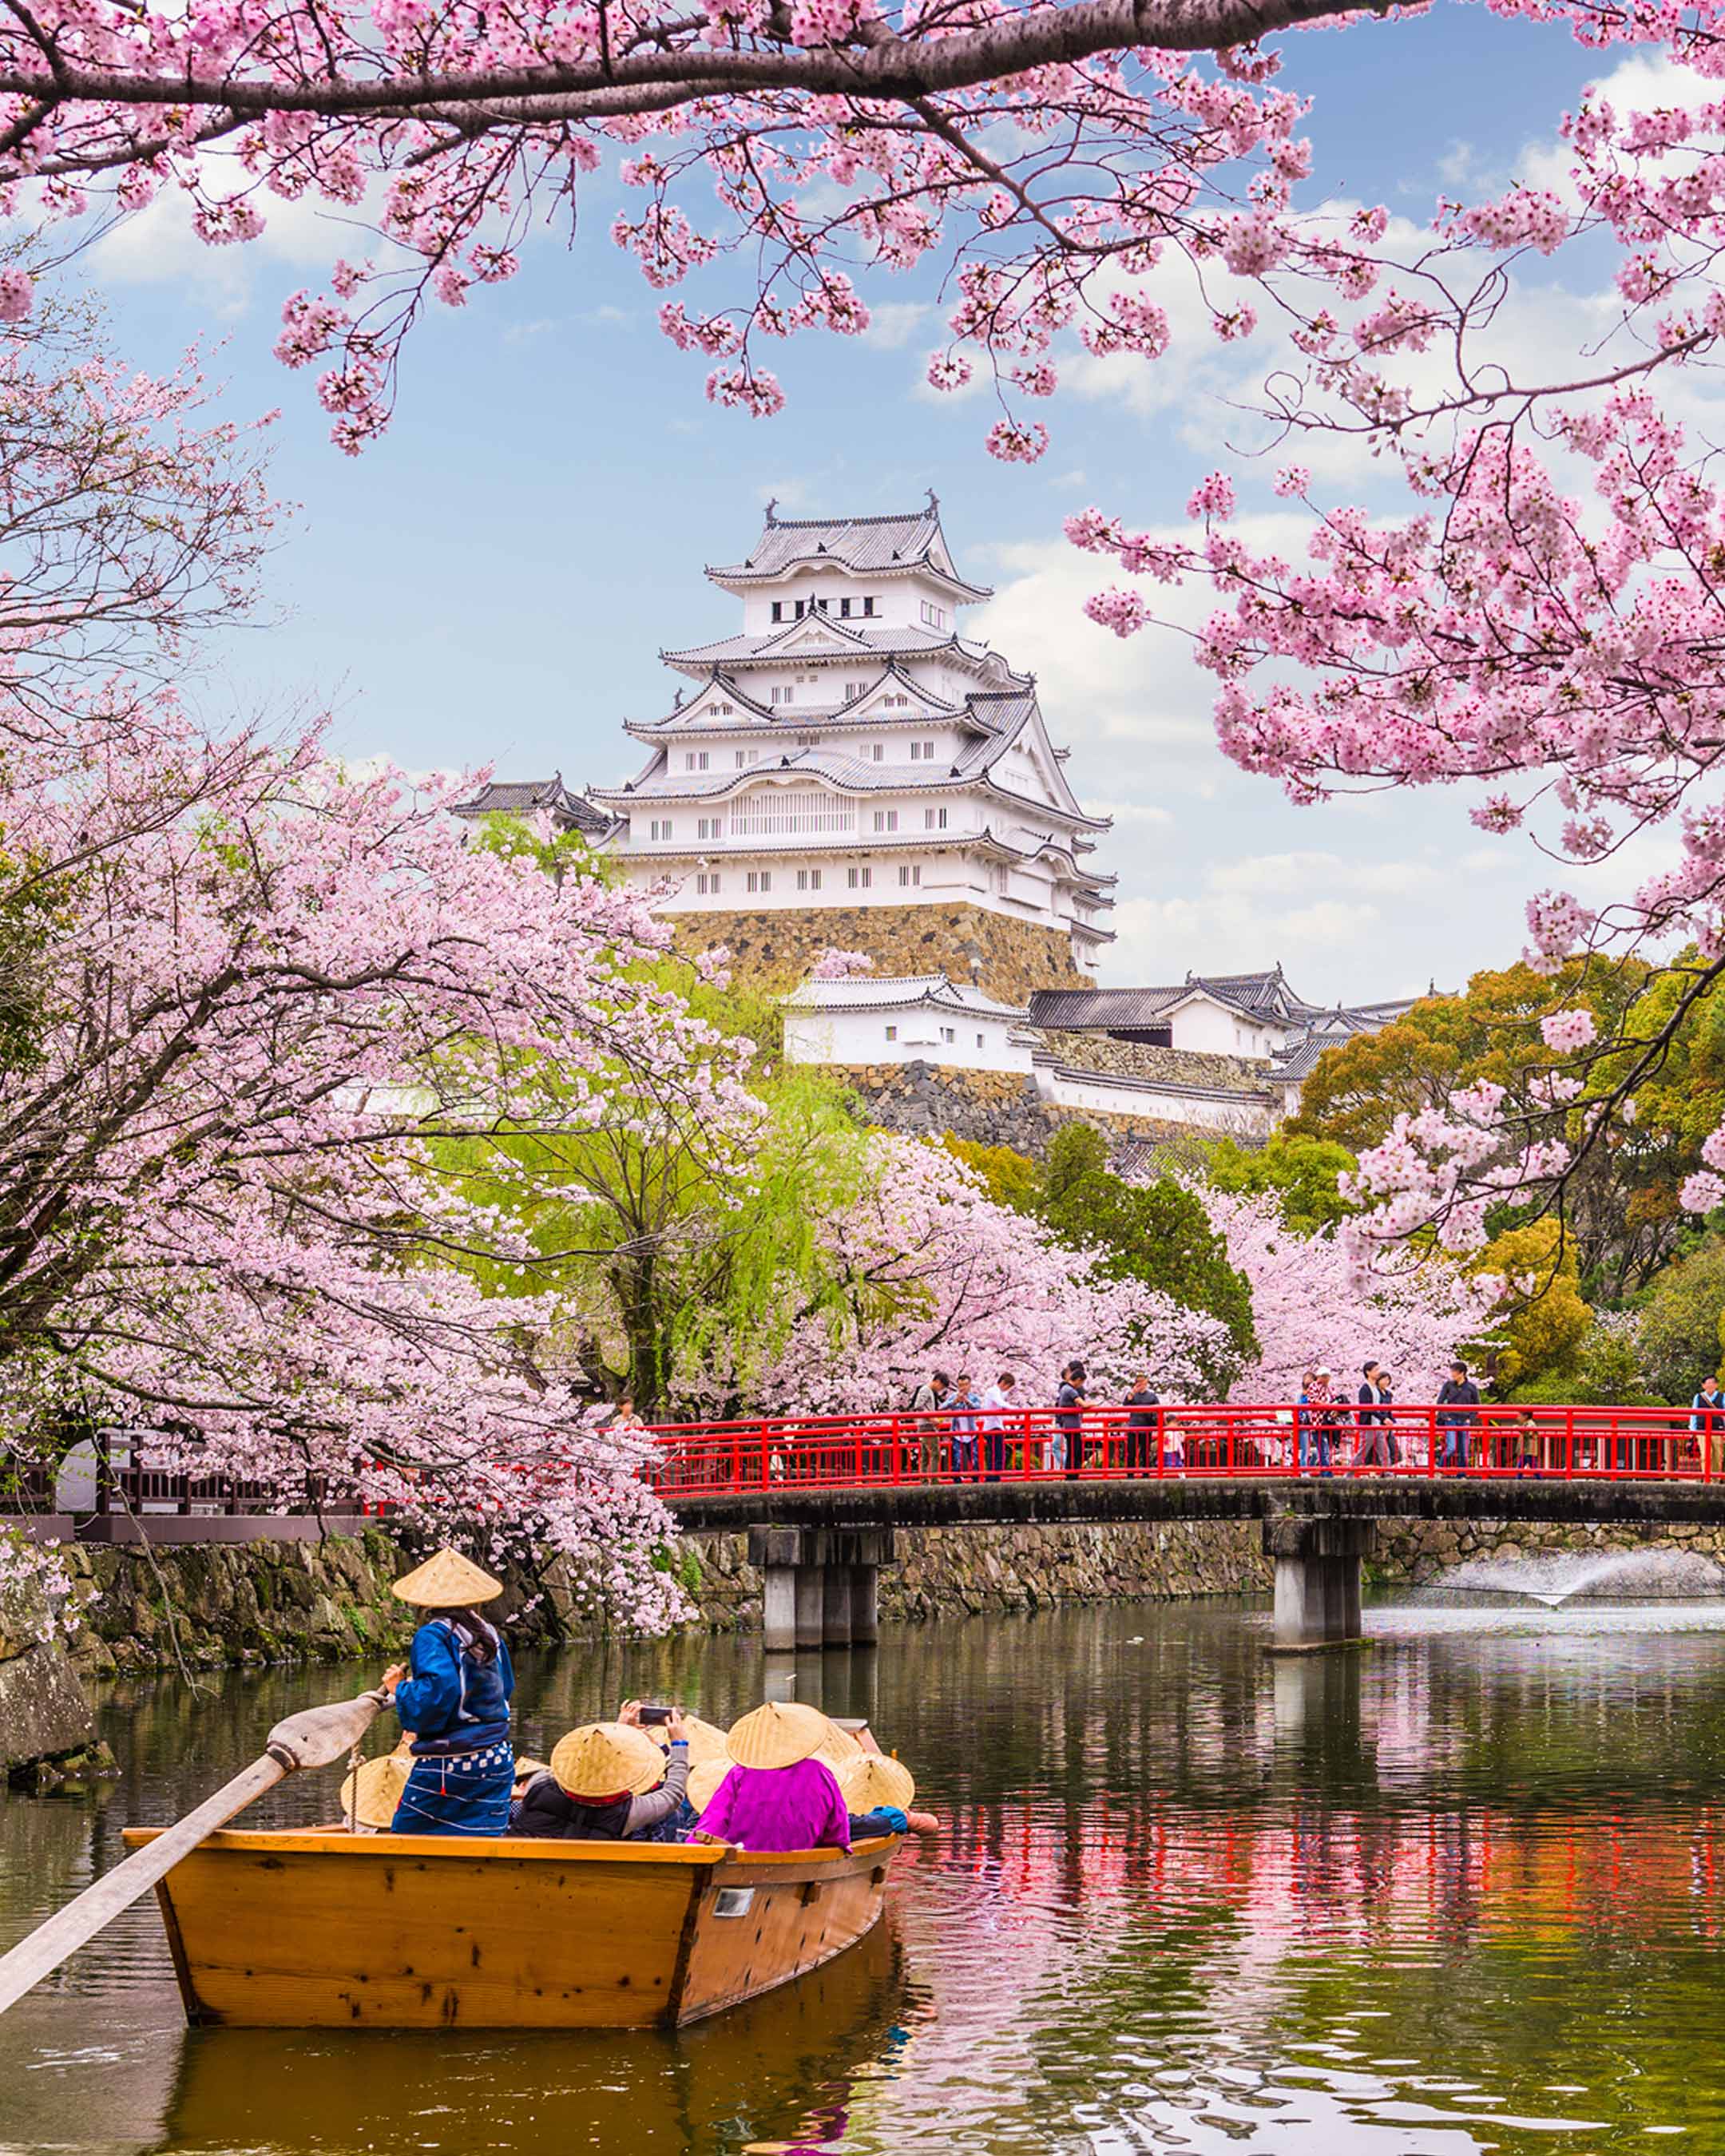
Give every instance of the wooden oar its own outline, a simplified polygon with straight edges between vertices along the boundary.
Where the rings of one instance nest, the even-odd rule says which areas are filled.
[[[270,1730],[264,1754],[185,1817],[136,1851],[0,1958],[0,2014],[3,2012],[149,1889],[198,1843],[290,1774],[336,1763],[362,1740],[384,1703],[379,1694],[369,1693],[290,1716]]]

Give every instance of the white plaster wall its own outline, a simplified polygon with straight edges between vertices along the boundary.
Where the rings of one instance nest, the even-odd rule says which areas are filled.
[[[1054,1105],[1247,1134],[1267,1134],[1277,1120],[1272,1111],[1256,1102],[1219,1101],[1212,1094],[1185,1091],[1177,1086],[1150,1087],[1117,1083],[1103,1075],[1078,1076],[1040,1065],[1035,1070],[1039,1091]]]
[[[1029,1049],[1014,1043],[1012,1024],[999,1019],[922,1006],[911,1009],[814,1012],[788,1007],[784,1014],[785,1054],[793,1062],[842,1065],[900,1064],[919,1060],[954,1067],[1009,1071],[1027,1075],[1031,1069]],[[942,1029],[950,1028],[956,1037],[950,1044],[941,1038]],[[887,1039],[887,1028],[896,1028],[896,1040]]]

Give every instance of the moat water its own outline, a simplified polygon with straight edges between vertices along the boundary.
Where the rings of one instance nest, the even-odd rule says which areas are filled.
[[[972,1620],[890,1630],[877,1652],[799,1661],[798,1695],[870,1717],[947,1828],[896,1867],[889,1925],[823,1973],[684,2035],[347,2035],[185,2030],[154,1905],[144,1904],[0,2023],[0,2148],[107,2156],[149,2151],[309,2156],[372,2151],[729,2156],[786,2149],[895,2156],[920,2152],[1199,2152],[1199,2156],[1463,2156],[1482,2150],[1601,2156],[1666,2138],[1697,2151],[1725,2151],[1725,1605],[1717,1601],[1498,1605],[1450,1596],[1378,1600],[1370,1653],[1289,1663],[1265,1656],[1262,1612],[1219,1603]],[[120,1856],[122,1825],[169,1820],[255,1752],[281,1712],[357,1688],[352,1667],[115,1687],[101,1715],[122,1774],[84,1791],[0,1801],[0,1941],[9,1942]],[[520,1672],[521,1746],[535,1752],[629,1693],[674,1697],[722,1722],[762,1696],[765,1661],[754,1641],[704,1639],[530,1660]],[[330,1815],[334,1774],[277,1792],[255,1823]]]

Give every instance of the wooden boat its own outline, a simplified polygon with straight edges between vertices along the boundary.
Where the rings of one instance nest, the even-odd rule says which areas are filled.
[[[357,2145],[355,2121],[388,2120],[395,2131],[388,2145],[407,2152],[426,2138],[425,2122],[463,2131],[442,2135],[444,2148],[483,2149],[487,2156],[562,2156],[563,2151],[681,2152],[702,2156],[747,2142],[825,2146],[835,2135],[811,2113],[854,2101],[896,2061],[907,2017],[904,1973],[892,1923],[884,1920],[854,1947],[805,1976],[683,2030],[485,2032],[447,2043],[435,2032],[367,2038],[289,2029],[211,2028],[149,2051],[139,2072],[167,2069],[167,2086],[137,2127],[136,2146],[205,2153],[280,2149],[288,2119],[296,2148],[349,2152]],[[37,2134],[18,2133],[15,2102],[5,2110],[10,2139],[21,2148],[65,2141],[64,2118],[44,2112]]]
[[[862,1842],[852,1851],[751,1852],[716,1845],[352,1835],[341,1826],[279,1832],[229,1830],[213,1834],[171,1870],[156,1889],[187,2019],[194,2026],[577,2029],[686,2025],[775,1988],[844,1953],[877,1923],[896,1836]],[[157,1830],[127,1829],[129,1844],[151,1840]]]

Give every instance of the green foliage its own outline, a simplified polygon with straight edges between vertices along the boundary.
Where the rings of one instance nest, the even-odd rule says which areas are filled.
[[[1338,1178],[1358,1166],[1355,1158],[1344,1146],[1332,1140],[1280,1130],[1256,1151],[1244,1148],[1225,1137],[1213,1150],[1207,1168],[1207,1178],[1215,1188],[1234,1194],[1275,1196],[1286,1226],[1307,1235],[1331,1227],[1355,1209],[1338,1192]]]
[[[1615,1404],[1630,1406],[1656,1404],[1656,1398],[1644,1381],[1632,1326],[1625,1325],[1620,1314],[1609,1313],[1597,1318],[1582,1342],[1573,1370],[1568,1373],[1550,1372],[1514,1386],[1506,1395],[1513,1403],[1527,1404]]]
[[[1594,1322],[1594,1313],[1580,1294],[1577,1251],[1553,1219],[1511,1229],[1494,1238],[1470,1266],[1474,1273],[1502,1276],[1506,1291],[1491,1314],[1490,1336],[1497,1344],[1494,1389],[1502,1397],[1525,1383],[1550,1378],[1574,1379],[1584,1340]]]
[[[612,885],[621,871],[614,857],[595,852],[584,834],[574,829],[542,838],[526,819],[501,810],[485,816],[478,824],[476,844],[507,860],[530,855],[547,873],[560,882],[571,873]]]
[[[1101,1250],[1103,1270],[1115,1277],[1134,1279],[1165,1293],[1186,1308],[1209,1312],[1227,1324],[1240,1363],[1256,1353],[1249,1283],[1228,1262],[1224,1239],[1212,1228],[1200,1200],[1182,1185],[1167,1178],[1147,1188],[1129,1183],[1107,1168],[1107,1143],[1095,1128],[1076,1122],[1062,1127],[1051,1143],[1035,1211],[1064,1241]],[[1219,1389],[1232,1379],[1232,1370],[1209,1373]]]
[[[491,1291],[529,1295],[555,1284],[577,1313],[578,1337],[548,1346],[564,1359],[577,1359],[597,1390],[630,1395],[644,1417],[660,1414],[711,1375],[733,1391],[824,1291],[816,1239],[822,1218],[848,1204],[865,1180],[865,1137],[851,1093],[834,1074],[777,1060],[760,1044],[777,1034],[778,1012],[770,998],[705,981],[687,963],[666,954],[644,970],[680,996],[718,1037],[712,1058],[729,1070],[738,1044],[760,1118],[742,1149],[703,1104],[701,1089],[650,1070],[619,1067],[592,1078],[601,1114],[571,1113],[567,1126],[439,1144],[438,1158],[465,1196],[516,1216],[534,1252],[521,1268],[473,1267]],[[485,842],[529,845],[553,873],[562,839],[545,846],[509,819],[490,819]],[[590,1091],[586,1076],[539,1071],[538,1082],[552,1094],[566,1084],[572,1110]],[[522,1204],[528,1169],[536,1190],[530,1211]]]
[[[1642,1307],[1636,1328],[1636,1344],[1642,1374],[1656,1398],[1677,1404],[1690,1399],[1707,1373],[1717,1373],[1725,1358],[1725,1238],[1713,1238],[1661,1275]]]
[[[942,1141],[944,1148],[981,1178],[991,1200],[1027,1214],[1036,1211],[1041,1188],[1041,1171],[1035,1161],[1009,1147],[985,1145],[947,1135]]]

